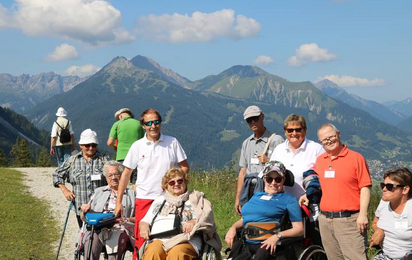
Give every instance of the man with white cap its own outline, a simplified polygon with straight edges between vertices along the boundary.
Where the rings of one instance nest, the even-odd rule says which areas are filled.
[[[83,222],[80,218],[81,206],[89,202],[91,196],[96,188],[107,185],[103,170],[104,163],[111,159],[108,156],[100,154],[97,150],[98,143],[97,134],[90,129],[86,129],[81,134],[79,144],[82,151],[70,157],[59,167],[58,167],[53,175],[53,184],[56,188],[60,188],[63,194],[67,200],[74,200],[75,209],[79,226],[80,228]],[[66,181],[72,184],[74,190],[70,191],[65,184]]]
[[[139,121],[133,118],[135,117],[131,110],[127,108],[122,108],[115,113],[116,122],[112,126],[107,141],[107,145],[116,151],[116,161],[123,163],[124,160],[132,144],[136,141],[140,139],[144,136],[144,131]],[[131,183],[134,184],[136,180],[137,174],[136,169],[132,174]],[[114,144],[117,139],[117,145]]]
[[[241,208],[253,194],[249,194],[249,191],[258,191],[258,189],[263,188],[263,183],[258,186],[256,182],[261,178],[256,178],[263,168],[264,163],[268,162],[275,147],[284,141],[280,135],[272,134],[264,125],[264,116],[265,116],[260,108],[256,106],[249,106],[244,112],[243,116],[249,127],[254,133],[243,142],[239,162],[240,169],[238,177],[238,181],[235,204],[235,212],[240,215]]]
[[[75,150],[74,133],[72,127],[71,121],[65,118],[67,114],[66,110],[61,106],[57,111],[56,115],[57,119],[54,123],[52,127],[51,134],[51,144],[50,153],[52,156],[56,155],[57,159],[58,167],[71,155],[71,152]],[[65,140],[62,133],[69,130],[70,134],[70,138]]]

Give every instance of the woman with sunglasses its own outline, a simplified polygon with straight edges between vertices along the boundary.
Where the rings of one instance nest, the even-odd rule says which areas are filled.
[[[265,187],[263,192],[256,192],[253,197],[241,208],[242,218],[232,225],[225,236],[225,240],[229,247],[233,247],[236,235],[238,229],[244,228],[248,223],[257,222],[280,222],[281,218],[287,213],[292,224],[292,228],[277,233],[264,240],[246,240],[245,246],[249,249],[251,253],[255,255],[253,259],[255,260],[272,259],[276,249],[276,243],[281,239],[289,237],[298,237],[303,235],[303,226],[301,212],[297,199],[292,195],[284,192],[284,187],[285,179],[288,174],[284,165],[278,161],[271,161],[266,163],[263,172],[263,176]]]
[[[384,182],[380,183],[382,191],[382,199],[375,213],[375,217],[372,226],[374,232],[370,242],[370,246],[379,245],[382,247],[383,251],[372,259],[377,260],[404,259],[412,259],[412,173],[406,168],[399,168],[385,172],[384,176]]]
[[[212,210],[210,202],[204,198],[204,194],[199,191],[187,191],[188,177],[187,173],[180,168],[170,168],[162,179],[162,188],[166,192],[155,199],[145,216],[140,222],[139,228],[140,232],[140,236],[148,242],[143,255],[143,260],[161,259],[162,260],[190,260],[198,257],[199,251],[202,247],[203,241],[215,248],[216,252],[220,252],[221,248],[221,243],[217,233]],[[159,232],[159,227],[154,225],[161,225],[163,228],[162,221],[171,216],[175,219],[180,219],[180,225],[176,235],[169,235],[171,232],[167,235],[162,235],[161,232],[150,233],[155,230]],[[160,231],[168,231],[168,229]]]

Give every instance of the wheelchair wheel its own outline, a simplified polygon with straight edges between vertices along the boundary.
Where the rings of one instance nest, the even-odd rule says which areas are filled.
[[[220,260],[222,259],[220,253],[221,252],[216,252],[213,247],[209,246],[210,245],[205,245],[201,258],[201,260]]]
[[[298,260],[327,260],[327,257],[325,252],[323,248],[319,246],[315,245],[311,245],[313,246],[310,246],[303,251],[299,257]]]
[[[83,254],[82,250],[76,250],[74,256],[74,260],[83,260],[85,259]]]

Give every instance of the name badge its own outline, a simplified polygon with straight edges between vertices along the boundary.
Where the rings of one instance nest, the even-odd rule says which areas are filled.
[[[256,165],[260,164],[259,161],[260,160],[256,157],[252,157],[254,158],[251,158],[251,163],[252,165]]]
[[[267,195],[262,195],[260,199],[263,200],[270,200],[272,197],[273,196]]]
[[[335,171],[331,170],[327,171],[325,171],[324,177],[327,178],[334,178],[335,176]]]
[[[91,179],[92,181],[101,180],[101,175],[91,175]]]
[[[408,221],[406,220],[396,220],[395,223],[395,229],[398,230],[406,230],[408,227]]]

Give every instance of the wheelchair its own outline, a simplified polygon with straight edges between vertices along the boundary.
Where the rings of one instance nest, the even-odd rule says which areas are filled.
[[[79,231],[79,235],[78,240],[76,244],[76,249],[74,255],[74,260],[79,260],[90,259],[91,250],[93,242],[94,236],[93,236],[95,232],[104,228],[112,228],[116,221],[116,216],[112,213],[86,213],[85,216],[85,223],[84,221],[83,226]],[[118,260],[124,260],[128,252],[131,252],[132,256],[134,248],[134,241],[128,240],[126,249],[124,250]],[[89,255],[87,257],[85,254],[85,242],[89,237],[90,239]],[[102,252],[104,255],[104,259],[108,259],[108,256],[105,245],[102,250]],[[91,233],[86,233],[87,229]],[[86,234],[90,234],[87,237]]]
[[[301,207],[302,212],[304,233],[303,237],[289,238],[285,238],[277,242],[276,251],[274,255],[272,255],[272,259],[279,260],[327,260],[326,252],[324,250],[322,246],[316,245],[313,242],[310,237],[307,236],[307,227],[310,222],[310,212],[307,206],[303,205]],[[289,220],[288,214],[285,214],[277,225],[276,229],[269,232],[270,235],[274,235],[277,232],[291,228],[291,224]],[[294,185],[294,176],[289,170],[286,173],[284,186],[290,186],[290,187]],[[256,191],[253,183],[257,183],[255,181],[249,186],[248,197],[250,199]],[[244,239],[248,232],[243,229],[237,232],[238,239]],[[270,231],[263,228],[254,235],[258,235]],[[252,177],[254,178],[258,180],[258,177]],[[231,249],[227,249],[226,253]]]
[[[213,247],[204,242],[203,241],[203,245],[201,249],[197,258],[194,259],[197,260],[222,260],[221,254],[220,251],[215,250]],[[145,248],[148,244],[147,240],[142,246],[143,247],[139,250],[138,259],[138,260],[142,260],[143,259],[142,257],[144,253]]]

